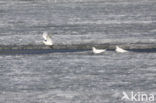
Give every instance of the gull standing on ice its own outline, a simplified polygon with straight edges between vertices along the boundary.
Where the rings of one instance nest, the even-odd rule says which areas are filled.
[[[44,37],[43,43],[48,46],[52,46],[53,45],[53,41],[52,40],[48,34],[47,32],[44,32],[42,36],[43,36],[43,39]]]
[[[92,47],[92,50],[94,54],[98,54],[102,53],[106,51],[106,49],[97,49],[94,47]]]
[[[123,49],[118,46],[117,45],[115,51],[119,53],[124,53],[129,51]]]

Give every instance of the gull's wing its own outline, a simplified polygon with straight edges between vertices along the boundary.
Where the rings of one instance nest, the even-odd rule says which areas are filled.
[[[52,41],[52,38],[51,40],[50,36],[47,35],[46,41],[47,40],[48,41]]]
[[[44,32],[42,36],[46,41],[48,36],[47,32]]]

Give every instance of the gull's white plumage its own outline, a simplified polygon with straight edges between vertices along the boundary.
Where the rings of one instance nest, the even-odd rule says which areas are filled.
[[[92,50],[94,54],[98,54],[102,53],[106,51],[106,49],[97,49],[94,47],[92,47]]]
[[[123,49],[118,46],[117,45],[115,51],[120,53],[124,53],[129,51]]]
[[[47,32],[44,32],[42,36],[44,39],[43,43],[46,45],[50,46],[53,45],[53,41],[52,40],[48,34]]]

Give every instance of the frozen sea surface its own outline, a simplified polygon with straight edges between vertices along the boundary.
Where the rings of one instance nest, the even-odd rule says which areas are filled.
[[[107,40],[118,40],[127,42],[131,42],[144,39],[149,40],[154,39],[156,43],[156,34],[155,36],[156,30],[156,1],[154,0],[94,0],[86,0],[79,2],[81,0],[55,0],[43,0],[1,0],[0,3],[0,44],[6,44],[4,45],[15,44],[19,45],[24,44],[42,44],[42,39],[41,35],[43,31],[47,31],[53,35],[53,39],[55,44],[62,43],[66,44],[90,42],[97,42],[101,43],[110,42]]]
[[[103,54],[99,55],[93,55],[89,52],[81,52],[77,53],[54,53],[42,55],[28,55],[4,56],[0,56],[0,75],[0,99],[1,103],[63,103],[130,103],[127,101],[121,101],[123,91],[127,92],[131,91],[138,92],[143,92],[149,94],[156,94],[156,61],[156,53],[130,53],[120,54],[113,52],[107,52]]]
[[[39,55],[0,55],[0,103],[133,103],[131,102],[121,100],[123,91],[128,92],[133,91],[156,95],[156,53],[137,53],[131,52],[122,54],[111,51],[100,55],[94,55],[89,51],[85,52],[61,53],[51,53]],[[11,45],[16,44],[20,45],[27,44],[41,44],[42,40],[41,35],[43,31],[47,31],[51,34],[53,34],[53,39],[56,44],[67,44],[92,42],[99,43],[105,43],[113,41],[118,41],[123,43],[136,42],[142,40],[151,42],[155,42],[156,36],[156,0],[84,0],[80,2],[77,0],[60,0],[56,2],[53,0],[0,0],[0,44]]]

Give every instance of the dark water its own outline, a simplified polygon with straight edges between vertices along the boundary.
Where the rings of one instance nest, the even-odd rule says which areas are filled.
[[[0,50],[0,55],[22,55],[26,54],[24,55],[29,54],[31,55],[36,54],[41,54],[56,53],[70,53],[75,52],[73,53],[78,52],[83,52],[86,51],[84,52],[89,51],[88,49],[84,50],[70,49],[61,49],[57,50],[56,48],[56,50],[50,49],[18,49],[20,50],[12,49],[7,49],[5,50]]]
[[[85,49],[81,50],[75,49],[57,49],[59,50],[55,49],[3,49],[5,50],[0,50],[0,55],[33,55],[42,54],[57,53],[80,53],[84,52],[85,55],[85,53],[88,54],[93,54],[91,49]],[[154,48],[152,49],[126,49],[130,52],[141,53],[156,53],[156,49]],[[107,52],[114,52],[116,51],[112,49],[108,49]]]

